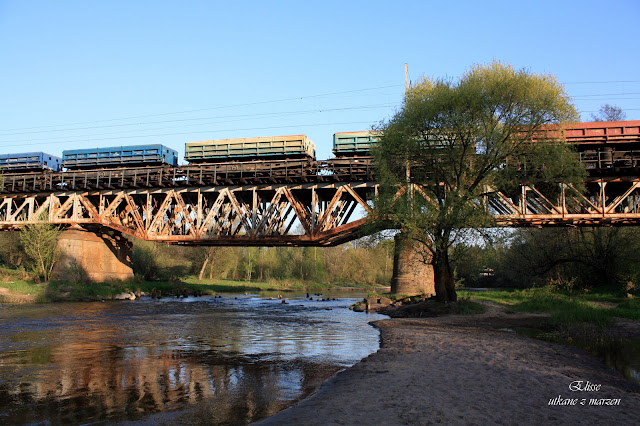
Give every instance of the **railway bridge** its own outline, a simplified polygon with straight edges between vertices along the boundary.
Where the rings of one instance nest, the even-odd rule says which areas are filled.
[[[378,189],[371,157],[351,157],[324,161],[290,160],[190,165],[79,170],[60,172],[16,172],[3,174],[0,195],[0,230],[15,230],[30,224],[46,222],[72,229],[67,249],[85,259],[79,262],[85,267],[102,268],[104,274],[93,274],[94,278],[124,277],[131,274],[130,268],[121,273],[119,264],[130,264],[128,243],[124,235],[144,240],[186,245],[329,246],[341,244],[363,236],[366,215],[371,209],[370,201]],[[622,150],[582,150],[580,159],[589,172],[584,193],[566,185],[555,189],[553,198],[540,188],[524,185],[516,192],[504,193],[498,188],[486,188],[483,201],[498,227],[595,226],[640,225],[640,148],[636,154],[629,145],[640,141],[640,127],[636,126],[634,132],[592,135],[589,140],[620,141]],[[106,246],[116,259],[114,268],[95,264],[96,256],[104,263],[109,255],[92,255],[92,251],[103,251]],[[420,184],[412,183],[412,191],[420,191]],[[408,257],[399,253],[396,262]]]

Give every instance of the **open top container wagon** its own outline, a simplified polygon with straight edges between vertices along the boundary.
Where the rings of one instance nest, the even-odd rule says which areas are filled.
[[[371,131],[361,131],[359,132],[343,132],[335,133],[334,136],[333,153],[336,157],[349,156],[370,155],[370,148],[378,142],[378,133]]]
[[[22,171],[40,171],[45,170],[60,171],[62,158],[42,152],[27,152],[29,153],[7,154],[0,154],[0,170],[5,172]]]
[[[67,150],[63,151],[63,167],[70,170],[77,169],[99,168],[104,167],[160,165],[165,164],[177,166],[178,160],[177,152],[174,150],[159,144],[141,145],[86,149]]]
[[[290,135],[286,136],[260,137],[211,140],[187,143],[185,147],[185,160],[191,163],[209,163],[236,161],[282,159],[315,159],[315,144],[305,135]]]

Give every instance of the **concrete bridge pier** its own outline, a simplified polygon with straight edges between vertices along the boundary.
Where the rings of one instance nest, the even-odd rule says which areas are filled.
[[[118,231],[109,230],[94,232],[78,229],[69,229],[62,232],[58,240],[58,248],[62,252],[53,270],[53,276],[58,279],[81,280],[87,279],[96,282],[112,280],[127,280],[133,278],[132,259],[132,244]]]
[[[430,254],[427,249],[422,243],[408,238],[403,233],[398,233],[395,237],[394,261],[393,274],[391,282],[391,293],[407,295],[431,295],[435,294],[433,267],[430,262]]]

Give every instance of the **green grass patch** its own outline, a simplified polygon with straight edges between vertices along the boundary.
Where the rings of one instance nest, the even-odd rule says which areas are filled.
[[[51,301],[57,301],[68,300],[75,301],[112,299],[117,295],[124,292],[135,292],[139,291],[150,295],[153,291],[164,296],[174,296],[186,289],[191,293],[198,291],[204,294],[216,294],[215,290],[209,286],[169,281],[115,281],[84,283],[75,283],[67,281],[52,281],[47,285],[46,292],[47,299]]]
[[[626,299],[621,297],[622,294],[618,288],[600,289],[586,293],[579,291],[560,291],[546,287],[523,290],[491,290],[478,292],[470,291],[460,291],[459,296],[468,297],[472,300],[487,300],[509,307],[510,310],[518,312],[534,312],[551,314],[551,322],[558,326],[569,326],[573,324],[586,323],[601,327],[611,326],[615,317],[619,317],[640,320],[640,301],[636,299]]]
[[[520,290],[500,290],[478,291],[461,290],[457,292],[460,299],[461,298],[470,298],[474,300],[485,300],[504,305],[513,305],[521,302],[527,299],[529,297]]]
[[[313,282],[298,280],[282,280],[252,281],[217,279],[204,279],[200,281],[196,276],[190,276],[182,280],[191,285],[204,286],[219,292],[259,291],[317,291],[343,287],[354,287],[361,288],[365,290],[373,288],[371,285],[362,286],[364,285],[325,283]]]
[[[486,307],[480,303],[473,301],[468,298],[459,298],[457,305],[457,313],[463,315],[472,315],[484,313],[486,311]]]
[[[190,276],[184,279],[184,283],[202,288],[210,289],[216,292],[232,292],[255,291],[274,291],[303,290],[305,285],[301,282],[267,281],[268,282],[255,281],[228,280],[220,279],[208,279],[198,280],[197,277]]]
[[[611,309],[610,313],[612,316],[631,319],[640,321],[640,299],[628,299],[621,303],[616,307]]]
[[[301,281],[287,281],[271,280],[266,282],[226,280],[217,279],[200,281],[195,276],[188,277],[182,281],[142,281],[134,280],[122,282],[118,281],[79,283],[63,280],[55,280],[45,284],[38,284],[24,280],[6,281],[12,278],[3,274],[5,282],[0,282],[0,303],[24,303],[62,301],[86,301],[112,299],[117,295],[124,292],[142,292],[148,294],[156,293],[165,296],[173,296],[180,293],[186,289],[189,294],[197,293],[214,295],[223,292],[231,293],[273,291],[284,292],[288,291],[313,292],[326,290],[337,286],[324,283],[313,283]]]
[[[46,288],[44,284],[38,284],[33,282],[21,280],[0,282],[0,303],[34,303],[47,301],[45,294]]]

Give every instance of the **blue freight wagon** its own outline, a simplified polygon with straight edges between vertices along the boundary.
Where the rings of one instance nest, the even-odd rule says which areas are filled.
[[[82,169],[106,167],[155,165],[166,164],[177,166],[178,160],[177,152],[174,150],[159,144],[141,145],[86,149],[67,150],[63,151],[63,167],[67,169]]]
[[[14,171],[38,171],[45,170],[60,171],[62,158],[42,152],[28,152],[30,153],[6,154],[0,154],[0,169],[7,172]]]
[[[369,131],[363,131],[359,132],[342,132],[334,134],[334,139],[333,152],[336,157],[345,156],[366,155],[370,155],[370,148],[378,142],[379,136],[377,132]]]

